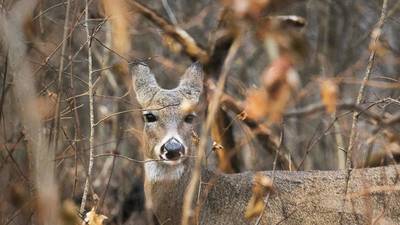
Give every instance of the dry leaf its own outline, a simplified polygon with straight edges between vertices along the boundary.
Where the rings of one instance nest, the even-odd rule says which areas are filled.
[[[258,18],[261,14],[262,11],[267,7],[271,0],[222,0],[222,3],[226,6],[230,7],[234,13],[237,18],[241,18],[247,16],[248,16],[252,18]]]
[[[254,178],[254,182],[252,192],[252,196],[249,202],[248,203],[245,214],[245,218],[249,219],[260,215],[264,209],[264,196],[265,196],[267,192],[272,191],[273,184],[272,180],[268,177],[261,174],[262,173],[257,173]]]
[[[327,79],[325,80],[323,80],[320,84],[320,91],[322,99],[322,101],[326,108],[327,112],[332,113],[336,111],[336,107],[338,99],[338,88],[336,84],[333,80]]]
[[[307,54],[308,47],[305,35],[300,28],[304,26],[306,22],[305,19],[297,16],[271,16],[260,19],[261,20],[257,21],[256,32],[256,37],[261,40],[264,44],[266,46],[270,45],[271,41],[277,46],[278,51],[281,55],[285,55],[290,56],[292,62],[303,62]]]
[[[92,210],[86,214],[85,221],[89,225],[103,225],[103,221],[108,218],[107,217],[103,215],[99,214],[97,214],[95,208],[92,208]]]
[[[246,106],[245,105],[246,114],[248,117],[258,119],[263,118],[266,114],[266,103],[267,99],[266,92],[263,90],[257,89],[253,89],[248,92],[247,97],[245,102]]]
[[[169,35],[168,34],[164,34],[163,36],[162,34],[162,40],[163,44],[167,47],[174,53],[180,53],[182,50],[183,49],[181,44],[179,43],[173,38]]]
[[[193,130],[192,131],[192,136],[191,134],[193,142],[195,145],[195,146],[199,146],[198,145],[200,141],[198,134]]]
[[[230,173],[234,172],[233,165],[232,167],[231,159],[232,155],[229,153],[232,153],[231,149],[225,149],[224,146],[230,147],[230,146],[226,141],[224,136],[226,132],[226,128],[223,111],[220,108],[216,114],[215,122],[211,125],[211,136],[214,142],[213,143],[212,150],[216,153],[218,160],[218,167],[220,171],[226,173]]]
[[[239,114],[237,116],[238,119],[244,121],[248,116],[248,114],[244,111]]]
[[[224,150],[224,147],[220,144],[214,141],[212,146],[212,150],[215,151]]]
[[[272,122],[278,122],[281,120],[283,113],[291,98],[293,93],[299,87],[299,80],[297,72],[293,69],[291,61],[288,56],[281,56],[274,61],[270,66],[265,69],[262,76],[262,83],[264,87],[262,87],[256,90],[251,90],[248,94],[246,100],[246,111],[249,117],[256,119],[260,119],[266,117]]]

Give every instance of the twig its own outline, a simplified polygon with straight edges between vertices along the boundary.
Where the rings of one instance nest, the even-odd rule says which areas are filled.
[[[307,144],[306,151],[303,158],[299,165],[297,169],[300,170],[301,170],[308,155],[316,144],[325,136],[332,127],[334,127],[334,123],[335,125],[338,118],[338,117],[334,116],[336,117],[331,118],[331,121],[325,130],[322,133],[320,130],[322,127],[319,126],[322,125],[322,120],[321,122],[317,127],[311,138]],[[319,134],[318,136],[316,135]]]
[[[105,153],[103,154],[99,154],[94,156],[93,158],[108,157],[117,157],[125,159],[132,162],[139,163],[146,163],[156,161],[165,161],[160,159],[155,159],[141,160],[133,159],[129,157],[123,155],[112,153]]]
[[[7,88],[8,89],[6,84],[7,80],[8,64],[8,57],[5,57],[5,61],[3,65],[4,67],[3,75],[2,86],[2,92],[0,100],[0,122],[3,118],[3,113],[4,101],[6,93]]]
[[[106,116],[95,123],[94,126],[97,126],[104,121],[112,117],[122,114],[132,112],[141,111],[138,109],[129,109],[131,110],[126,110],[114,113],[112,113]]]
[[[184,50],[187,55],[198,60],[203,63],[207,62],[209,58],[206,50],[199,46],[199,45],[186,31],[181,28],[170,23],[168,21],[151,9],[135,0],[131,0],[132,4],[138,11],[140,13],[158,26],[165,32],[182,45]]]
[[[385,20],[388,0],[384,0],[382,5],[382,9],[380,17],[377,25],[374,29],[371,35],[372,37],[371,44],[370,42],[371,52],[368,62],[366,71],[358,93],[356,101],[356,105],[358,105],[362,102],[367,81],[369,80],[372,70],[376,53],[376,47],[378,42],[381,35],[383,25]],[[354,147],[354,143],[358,136],[356,128],[358,121],[359,113],[354,111],[352,118],[352,123],[348,149],[347,148],[346,166],[348,170],[352,167],[352,151]]]
[[[55,109],[54,115],[54,119],[52,124],[52,128],[50,133],[50,137],[49,141],[52,141],[52,144],[48,146],[51,149],[57,150],[58,139],[59,133],[60,124],[61,120],[60,111],[61,106],[62,90],[63,79],[62,75],[64,70],[64,65],[65,53],[67,44],[68,28],[69,23],[70,5],[70,0],[68,0],[65,15],[66,13],[65,18],[63,32],[63,39],[64,41],[62,42],[60,60],[58,75],[58,79],[57,88],[58,92]],[[54,136],[52,135],[53,131],[55,132]]]
[[[216,93],[212,97],[210,102],[208,114],[205,125],[202,130],[200,137],[200,141],[198,149],[198,155],[195,164],[191,179],[185,193],[183,205],[182,221],[182,225],[189,225],[190,220],[192,212],[192,204],[195,193],[198,188],[197,186],[199,183],[201,171],[202,160],[205,155],[205,151],[208,139],[207,137],[212,124],[215,118],[223,92],[226,80],[230,67],[237,52],[240,46],[241,40],[240,36],[235,39],[235,40],[231,46],[228,53],[227,57],[225,59],[221,74],[217,86]]]
[[[379,123],[383,123],[383,119],[377,114],[373,113],[367,110],[370,107],[364,108],[360,106],[362,105],[350,102],[349,103],[343,102],[342,103],[338,103],[336,107],[338,111],[339,110],[349,110],[353,111],[358,114],[358,116],[362,114],[371,119]],[[284,115],[285,118],[299,117],[303,117],[312,115],[316,113],[324,111],[326,108],[324,104],[320,103],[314,103],[299,109],[287,112]]]
[[[164,8],[167,13],[170,20],[174,25],[177,25],[178,23],[176,18],[173,12],[172,11],[172,10],[168,3],[168,0],[162,0],[162,4]]]
[[[356,105],[358,105],[362,102],[364,94],[366,84],[370,77],[373,66],[376,53],[376,47],[380,37],[382,30],[383,25],[385,20],[388,2],[388,0],[383,0],[381,14],[378,22],[371,35],[371,44],[370,42],[371,51],[367,66],[365,75],[362,83],[360,87],[356,101]],[[346,161],[347,174],[346,175],[346,184],[344,194],[347,195],[348,187],[351,174],[352,164],[352,151],[354,147],[354,143],[357,138],[358,134],[356,128],[358,121],[359,113],[354,111],[352,118],[352,123],[349,141],[349,145],[347,150]],[[344,197],[342,208],[344,208],[346,201]],[[343,213],[341,213],[340,220],[340,224],[343,219]]]
[[[93,41],[94,40],[98,43],[103,47],[109,51],[116,55],[120,58],[129,63],[129,60],[125,57],[118,53],[118,52],[107,46],[103,43],[97,38],[96,37],[92,37]]]
[[[8,147],[10,154],[11,152],[11,155],[5,156],[2,160],[2,164],[0,166],[0,172],[6,164],[9,158],[13,153],[17,147],[17,146],[24,137],[24,133],[21,132],[15,143],[9,148]],[[8,146],[7,145],[6,143],[4,147]]]
[[[121,111],[114,113],[112,113],[104,117],[95,123],[94,122],[94,126],[97,126],[102,122],[114,116],[116,116],[122,114],[131,112],[144,111],[153,111],[161,110],[165,108],[174,106],[178,106],[180,104],[170,104],[172,105],[167,105],[162,107],[156,108],[138,109],[133,109]]]
[[[9,150],[6,144],[3,144],[4,149],[7,153],[7,157],[9,157],[14,165],[15,165],[16,170],[21,177],[23,178],[24,182],[29,182],[29,181],[28,177],[24,174],[20,167],[18,163],[15,159],[13,155],[12,156],[12,151]]]
[[[32,18],[32,21],[34,21],[51,10],[58,7],[65,5],[68,5],[70,1],[68,0],[67,2],[63,2],[53,5],[46,9],[40,12],[39,14]],[[68,9],[68,6],[67,7]]]
[[[281,148],[282,144],[284,140],[284,129],[282,125],[282,128],[280,140],[278,148],[277,147],[278,152],[276,152],[275,157],[273,163],[273,168],[271,177],[272,181],[272,186],[273,184],[275,179],[276,165],[278,158],[279,152]],[[271,194],[271,190],[269,190],[266,197],[265,202],[263,206],[263,208],[255,224],[255,225],[259,225],[261,221],[264,211],[266,208],[267,207],[269,198]]]
[[[87,36],[87,40],[89,40],[88,45],[88,84],[89,106],[89,121],[90,125],[89,146],[89,165],[83,194],[80,209],[80,213],[83,214],[85,207],[88,193],[89,189],[90,180],[92,173],[94,161],[94,105],[93,98],[92,69],[92,63],[91,40],[91,36],[89,30],[88,20],[89,20],[88,0],[86,0],[85,13],[85,28]]]
[[[284,169],[290,170],[290,165],[294,162],[292,159],[288,159],[285,154],[278,150],[278,143],[271,138],[271,134],[267,128],[260,125],[258,121],[248,116],[244,116],[246,117],[240,119],[243,123],[249,127],[252,131],[256,133],[257,138],[266,150],[273,154],[278,154],[278,162],[282,167]],[[224,94],[221,100],[221,105],[225,106],[225,108],[230,110],[239,116],[245,112],[243,106],[230,96],[226,94]],[[210,91],[213,91],[210,86],[209,84]],[[294,165],[295,169],[297,168],[297,165]]]
[[[62,40],[56,47],[43,61],[40,65],[33,73],[34,76],[41,70],[43,66],[47,65],[48,63],[56,53],[62,45],[63,42],[67,40]],[[72,35],[75,29],[79,24],[79,20],[81,19],[85,12],[84,9],[80,14],[77,19],[77,21],[71,29],[67,37],[68,38],[70,38]],[[90,1],[89,5],[93,0],[90,0]]]

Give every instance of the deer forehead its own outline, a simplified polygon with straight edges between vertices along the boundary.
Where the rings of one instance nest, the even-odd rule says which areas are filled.
[[[175,106],[180,105],[184,99],[182,95],[179,91],[175,90],[160,90],[154,97],[152,103],[162,107]]]
[[[153,96],[153,97],[144,108],[145,111],[182,111],[185,103],[192,102],[179,90],[161,90]]]

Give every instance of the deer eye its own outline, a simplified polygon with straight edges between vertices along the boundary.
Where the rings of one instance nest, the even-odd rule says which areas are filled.
[[[144,120],[145,122],[149,122],[149,123],[157,121],[157,117],[152,113],[145,113],[144,116]]]
[[[191,123],[189,124],[193,123],[193,119],[194,120],[196,116],[192,114],[188,114],[190,115],[185,116],[184,121],[187,123]]]

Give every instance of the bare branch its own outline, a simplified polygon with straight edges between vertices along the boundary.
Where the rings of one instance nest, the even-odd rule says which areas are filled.
[[[174,26],[161,16],[151,9],[135,0],[131,0],[132,4],[141,14],[161,28],[165,32],[172,37],[179,43],[183,46],[185,53],[191,57],[196,59],[205,64],[208,60],[208,56],[207,51],[200,47],[198,43],[193,39],[193,37],[184,30],[178,26]]]
[[[89,26],[88,22],[89,18],[89,8],[88,10],[89,5],[88,0],[86,0],[85,13],[85,25],[86,35],[88,42],[88,84],[89,106],[89,123],[90,127],[89,142],[89,165],[83,194],[80,209],[80,213],[83,214],[85,208],[87,196],[89,191],[90,182],[93,168],[94,160],[94,128],[95,130],[94,121],[94,107],[93,90],[92,75],[93,73],[91,45],[91,35],[89,31]]]

